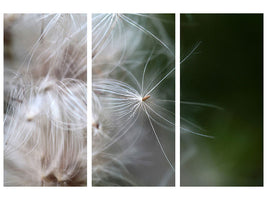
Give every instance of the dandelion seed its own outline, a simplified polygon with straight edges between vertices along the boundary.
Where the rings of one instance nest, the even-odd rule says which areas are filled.
[[[144,97],[143,96],[142,101],[146,101],[149,97],[150,99],[150,95],[148,95]]]
[[[143,185],[149,184],[156,185],[173,185],[174,175],[174,163],[173,159],[174,155],[173,147],[174,127],[174,113],[169,111],[165,104],[172,104],[176,101],[161,101],[157,98],[159,93],[161,97],[166,97],[167,90],[174,99],[173,89],[169,88],[162,89],[167,81],[174,83],[173,79],[174,65],[174,54],[164,27],[159,19],[153,15],[131,14],[97,14],[93,16],[93,26],[92,30],[93,38],[92,54],[93,78],[92,83],[93,95],[93,121],[92,125],[93,131],[93,185],[121,185],[137,184],[136,181]],[[166,181],[159,180],[151,182],[150,178],[144,179],[140,174],[145,172],[141,170],[145,170],[153,176],[160,173],[162,177],[166,175]],[[157,169],[151,166],[146,166],[147,160],[151,160],[153,165],[162,166]],[[152,155],[146,159],[142,156],[148,156],[149,151]],[[96,124],[101,124],[97,130]],[[149,24],[154,24],[151,26],[146,26]]]

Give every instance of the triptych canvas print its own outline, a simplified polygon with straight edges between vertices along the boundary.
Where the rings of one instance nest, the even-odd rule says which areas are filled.
[[[4,89],[3,93],[4,111],[3,143],[4,149],[4,186],[197,186],[263,186],[263,14],[180,14],[94,13],[89,18],[87,14],[10,14],[4,14]],[[88,45],[91,50],[91,56],[87,53]],[[90,175],[92,182],[86,181]],[[180,70],[180,77],[175,76]],[[89,22],[91,29],[86,28]],[[178,31],[181,38],[176,37]],[[89,138],[91,145],[87,145]]]

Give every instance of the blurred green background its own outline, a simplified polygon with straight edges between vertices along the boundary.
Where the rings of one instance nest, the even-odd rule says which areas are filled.
[[[180,23],[181,61],[194,48],[197,42],[201,41],[200,45],[188,59],[180,66],[181,74],[181,100],[208,103],[222,107],[224,110],[181,104],[181,116],[193,122],[202,128],[201,133],[214,136],[215,140],[194,135],[189,133],[181,133],[181,186],[263,186],[263,180],[263,14],[181,14]]]

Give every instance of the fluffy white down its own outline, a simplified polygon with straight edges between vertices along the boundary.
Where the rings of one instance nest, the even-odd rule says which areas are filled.
[[[86,29],[87,23],[85,14],[7,14],[5,18],[5,78],[4,82],[5,92],[4,137],[5,142],[4,151],[4,186],[83,186],[87,185],[87,96],[86,74],[87,70],[86,53],[87,43]]]

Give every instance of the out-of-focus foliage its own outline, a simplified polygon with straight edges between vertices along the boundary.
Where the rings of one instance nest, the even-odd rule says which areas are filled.
[[[183,58],[197,42],[202,41],[201,45],[188,60],[181,65],[181,100],[209,103],[222,107],[223,111],[215,109],[186,106],[181,106],[181,113],[205,129],[207,134],[213,135],[216,139],[210,139],[189,134],[182,134],[181,139],[181,185],[186,186],[194,185],[249,186],[263,186],[263,14],[181,14],[181,58]]]

